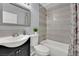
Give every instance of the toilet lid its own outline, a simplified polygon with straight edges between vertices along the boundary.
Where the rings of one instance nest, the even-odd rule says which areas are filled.
[[[37,45],[36,47],[35,45],[35,49],[42,52],[49,52],[49,49],[45,46],[41,45]]]

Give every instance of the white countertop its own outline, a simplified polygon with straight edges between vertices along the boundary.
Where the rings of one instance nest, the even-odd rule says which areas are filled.
[[[1,37],[0,40],[0,45],[2,45],[8,47],[17,47],[25,43],[29,38],[30,37],[37,36],[37,34],[34,34],[30,35],[20,35],[16,37],[11,36],[5,37]]]
[[[19,46],[23,44],[27,41],[30,36],[28,35],[20,35],[16,37],[9,36],[7,37],[1,37],[0,40],[0,45],[2,45],[8,47],[15,47]]]

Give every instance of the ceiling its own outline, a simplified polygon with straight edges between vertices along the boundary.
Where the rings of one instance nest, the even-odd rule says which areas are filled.
[[[42,3],[40,4],[48,10],[49,8],[50,10],[50,8],[58,5],[62,3]]]

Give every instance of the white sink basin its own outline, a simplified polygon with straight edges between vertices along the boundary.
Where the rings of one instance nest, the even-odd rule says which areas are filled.
[[[0,45],[2,45],[8,47],[17,47],[23,44],[27,41],[30,36],[28,35],[20,35],[16,37],[9,36],[9,37],[0,38]]]

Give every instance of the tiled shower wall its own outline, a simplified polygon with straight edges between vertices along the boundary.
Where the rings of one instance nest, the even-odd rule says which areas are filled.
[[[47,39],[49,39],[63,43],[69,44],[71,39],[70,36],[71,36],[72,24],[72,17],[70,4],[66,3],[65,4],[61,4],[52,8],[47,11]]]
[[[39,42],[40,42],[45,39],[46,39],[47,29],[47,21],[46,16],[47,18],[46,14],[46,10],[43,6],[39,5]]]

